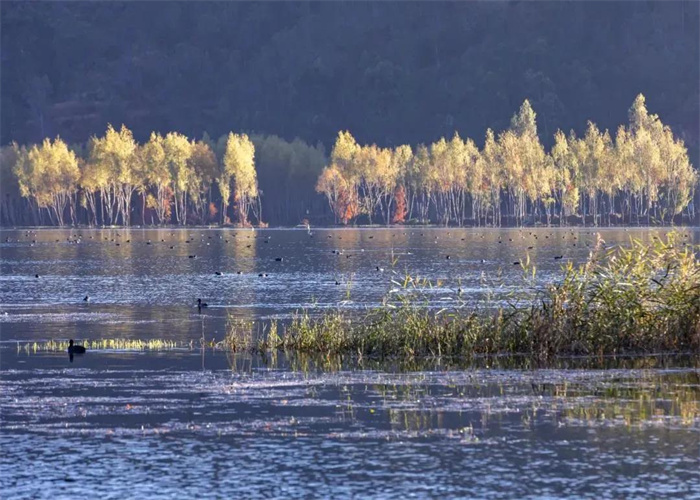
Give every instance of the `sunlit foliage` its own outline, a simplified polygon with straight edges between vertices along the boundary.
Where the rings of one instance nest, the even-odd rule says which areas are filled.
[[[32,199],[38,208],[48,208],[51,221],[63,226],[66,209],[69,204],[72,219],[75,212],[75,195],[80,173],[76,156],[59,137],[54,140],[45,139],[42,144],[31,146],[28,150],[13,145],[14,156],[16,161],[14,169],[21,195]]]
[[[584,136],[578,139],[573,131],[568,136],[557,130],[549,154],[539,140],[535,112],[527,99],[512,118],[510,127],[498,134],[489,129],[481,149],[470,139],[463,139],[456,132],[450,140],[442,138],[431,144],[418,146],[414,154],[409,146],[400,146],[393,150],[358,144],[348,131],[339,133],[328,166],[319,177],[316,190],[326,196],[337,222],[350,223],[356,216],[364,216],[370,225],[378,214],[384,223],[404,221],[404,216],[392,221],[391,208],[399,191],[407,198],[407,217],[417,221],[444,224],[475,224],[576,223],[609,224],[615,222],[667,222],[687,209],[687,217],[694,217],[691,202],[698,176],[689,163],[687,149],[657,117],[647,112],[641,93],[630,107],[630,125],[620,127],[615,138],[589,121]],[[347,210],[356,203],[359,210]]]
[[[125,125],[117,130],[110,125],[103,136],[93,136],[86,145],[67,145],[59,138],[28,146],[13,144],[1,149],[0,172],[3,194],[0,213],[2,223],[131,225],[133,214],[141,224],[234,223],[238,225],[262,224],[263,199],[272,208],[276,217],[327,223],[331,215],[336,224],[436,223],[446,225],[476,225],[666,223],[695,218],[692,202],[698,177],[689,160],[686,145],[654,114],[648,113],[644,96],[640,94],[629,109],[629,124],[621,125],[613,135],[589,120],[583,135],[556,130],[550,150],[546,150],[538,133],[536,112],[526,99],[505,131],[487,130],[482,145],[457,133],[429,144],[388,146],[358,143],[349,131],[340,131],[327,161],[322,145],[311,146],[301,140],[286,141],[276,136],[251,136],[231,132],[214,141],[205,134],[201,140],[193,140],[178,132],[152,133],[145,143],[139,144]],[[268,193],[259,186],[258,173]]]
[[[256,202],[258,194],[257,178],[254,161],[255,147],[247,135],[230,133],[227,139],[223,163],[224,168],[222,182],[229,183],[233,180],[233,199],[238,223],[243,226],[249,225],[248,218],[251,211],[256,214],[256,219],[260,220],[260,214],[256,210]]]

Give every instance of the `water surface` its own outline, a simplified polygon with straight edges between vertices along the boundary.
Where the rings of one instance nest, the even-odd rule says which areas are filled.
[[[312,363],[304,365],[208,352],[132,353],[91,352],[69,364],[66,355],[12,355],[4,351],[2,378],[1,486],[8,497],[53,498],[57,495],[114,498],[137,493],[140,497],[229,496],[235,493],[254,498],[293,496],[360,496],[381,497],[430,496],[525,497],[534,496],[610,498],[633,497],[692,497],[700,494],[700,381],[696,367],[670,367],[655,360],[640,360],[626,369],[501,369],[492,366],[462,370],[440,369],[406,372],[349,369],[322,371]]]
[[[245,356],[206,349],[183,349],[158,352],[91,351],[70,361],[67,354],[26,350],[25,343],[53,338],[169,338],[183,342],[222,337],[228,314],[245,319],[288,318],[303,307],[315,312],[330,308],[358,310],[378,303],[407,272],[434,282],[426,297],[435,308],[505,301],[558,277],[562,263],[584,261],[596,239],[595,229],[450,230],[446,229],[318,230],[311,235],[299,230],[80,230],[0,231],[0,486],[3,498],[360,497],[479,497],[700,498],[700,373],[697,355],[626,359],[564,359],[544,367],[527,360],[479,359],[467,366],[445,360],[369,362],[360,365],[351,360]],[[627,242],[630,235],[647,240],[664,233],[660,230],[600,230],[608,246]],[[514,262],[528,257],[538,267],[535,282],[527,282]],[[200,315],[194,306],[197,296],[210,304]],[[698,230],[691,230],[685,240],[697,243]]]
[[[246,319],[287,318],[303,308],[312,312],[332,308],[358,310],[379,304],[382,298],[398,290],[406,275],[428,279],[435,287],[424,292],[433,307],[505,303],[527,288],[557,279],[564,264],[584,262],[600,233],[608,247],[628,243],[632,237],[647,241],[667,233],[666,229],[599,229],[578,228],[482,229],[391,228],[371,229],[297,230],[157,229],[4,230],[0,231],[0,323],[3,341],[45,338],[124,336],[188,339],[201,336],[202,331],[221,338],[228,314]],[[529,261],[537,268],[535,284],[526,281],[522,267],[514,263]],[[699,229],[681,229],[684,243],[700,243]],[[203,315],[197,315],[196,298],[202,298],[209,306]]]

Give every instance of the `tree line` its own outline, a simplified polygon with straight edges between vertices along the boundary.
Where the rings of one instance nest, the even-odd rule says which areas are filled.
[[[228,205],[233,200],[235,220],[242,225],[248,225],[250,216],[261,220],[257,209],[258,189],[254,161],[254,147],[248,135],[231,133],[214,143],[206,138],[200,141],[190,140],[180,133],[172,132],[164,136],[154,132],[146,143],[138,145],[129,129],[123,125],[118,131],[110,125],[103,137],[91,137],[84,149],[80,146],[69,147],[60,137],[45,140],[39,145],[21,146],[15,144],[3,149],[3,163],[11,164],[20,195],[25,199],[35,224],[78,224],[132,225],[133,202],[137,199],[141,201],[141,223],[145,223],[150,210],[150,223],[187,225],[189,213],[197,223],[212,218],[220,210],[212,201],[212,186],[215,182],[220,193],[222,223],[228,222]],[[218,162],[215,150],[220,153]]]
[[[483,147],[456,134],[428,145],[385,147],[358,144],[349,132],[340,131],[328,161],[321,145],[311,146],[297,139],[290,143],[275,136],[252,136],[231,132],[214,141],[206,134],[198,141],[177,132],[151,134],[148,140],[140,144],[124,124],[118,131],[110,125],[102,137],[93,136],[86,144],[66,144],[60,137],[29,145],[10,144],[0,150],[0,223],[7,225],[60,225],[209,224],[264,225],[268,220],[292,226],[306,219],[316,223],[400,223],[411,222],[462,225],[492,225],[541,223],[591,223],[595,224],[669,222],[679,215],[694,218],[693,195],[698,176],[690,164],[686,147],[656,115],[648,113],[641,93],[629,109],[629,123],[619,127],[614,137],[590,121],[583,137],[556,131],[552,148],[547,153],[538,135],[535,113],[527,99],[507,129],[497,134],[487,129]],[[327,206],[320,202],[319,193],[326,197]]]
[[[67,144],[59,137],[23,147],[15,143],[0,149],[0,222],[4,225],[119,225],[210,224],[263,225],[262,209],[281,224],[298,223],[309,210],[324,208],[321,200],[314,200],[314,183],[326,160],[323,147],[309,145],[299,140],[288,142],[278,137],[229,133],[214,141],[206,133],[201,140],[191,140],[176,131],[162,135],[154,131],[146,142],[139,144],[126,126],[115,129],[110,125],[102,137],[93,137],[85,144]]]
[[[698,177],[689,160],[686,146],[657,116],[647,111],[644,96],[639,94],[629,110],[629,124],[618,128],[614,138],[608,130],[602,131],[590,120],[583,136],[556,131],[552,148],[547,152],[539,139],[535,113],[527,99],[512,118],[510,128],[497,134],[487,129],[482,149],[471,138],[463,139],[456,132],[451,139],[443,138],[429,145],[422,144],[414,149],[407,145],[390,148],[358,144],[349,132],[339,133],[331,154],[330,165],[324,169],[317,183],[317,190],[325,195],[337,222],[349,224],[364,215],[370,223],[378,219],[385,224],[414,220],[444,224],[493,225],[535,223],[591,223],[595,224],[669,222],[684,212],[688,218],[694,218],[693,196]]]

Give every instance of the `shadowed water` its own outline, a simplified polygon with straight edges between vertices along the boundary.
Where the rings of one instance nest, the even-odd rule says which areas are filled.
[[[179,349],[156,352],[92,350],[70,362],[67,354],[18,349],[16,343],[54,338],[222,339],[227,313],[246,319],[287,318],[300,308],[359,308],[378,303],[405,271],[431,279],[437,286],[429,294],[434,305],[510,300],[525,290],[522,269],[512,263],[528,254],[538,268],[537,284],[556,278],[563,261],[583,262],[597,237],[590,229],[484,230],[411,229],[307,231],[135,230],[2,231],[0,271],[0,486],[3,498],[245,497],[481,497],[700,498],[700,373],[697,356],[561,361],[539,367],[526,360],[482,359],[464,367],[442,360],[356,364],[349,360],[235,356],[220,351]],[[648,240],[664,231],[602,230],[607,246],[626,242],[630,235]],[[210,305],[199,314],[194,304],[200,296]],[[698,231],[689,229],[687,242],[697,242]]]

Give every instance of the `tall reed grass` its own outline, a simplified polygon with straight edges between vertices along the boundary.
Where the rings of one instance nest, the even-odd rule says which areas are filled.
[[[584,264],[577,266],[570,263],[562,268],[561,278],[542,288],[532,288],[529,297],[513,300],[509,305],[464,307],[436,311],[430,308],[423,292],[433,284],[407,275],[402,282],[392,282],[394,289],[379,306],[358,317],[338,310],[314,318],[306,311],[299,312],[283,329],[274,321],[263,326],[250,322],[230,321],[225,344],[231,350],[281,350],[329,355],[348,354],[359,357],[462,357],[475,355],[522,354],[544,358],[560,355],[598,355],[661,352],[700,352],[700,265],[693,247],[683,242],[683,235],[671,233],[664,239],[655,239],[650,245],[633,239],[628,246],[606,250],[601,238]],[[523,265],[523,284],[529,287],[535,283],[535,270],[526,259]]]

